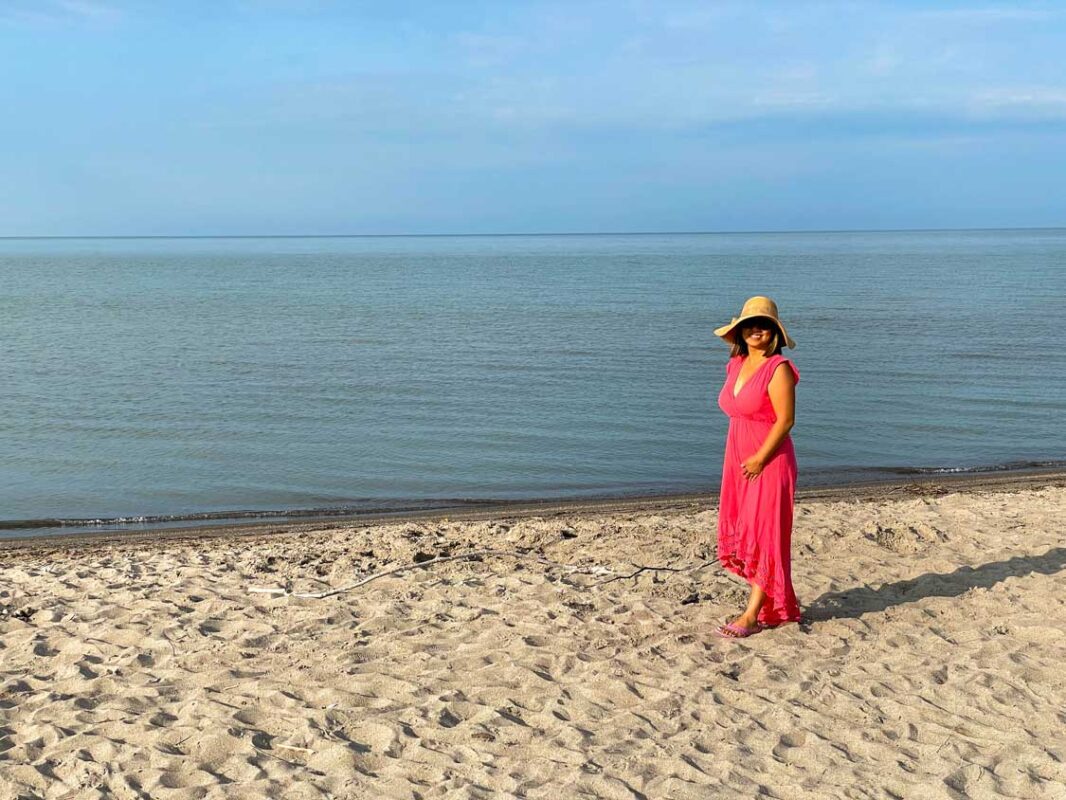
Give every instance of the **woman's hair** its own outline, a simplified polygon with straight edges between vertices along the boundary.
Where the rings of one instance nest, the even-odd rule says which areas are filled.
[[[748,348],[746,343],[739,333],[746,323],[741,323],[733,329],[733,341],[730,353],[730,357],[741,355],[746,357],[748,354]],[[770,326],[772,338],[768,356],[776,355],[782,353],[783,339],[779,327],[771,322]]]

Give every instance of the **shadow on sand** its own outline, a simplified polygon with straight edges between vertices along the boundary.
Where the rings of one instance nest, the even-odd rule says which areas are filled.
[[[891,607],[917,601],[927,597],[958,597],[970,589],[979,587],[988,588],[1009,577],[1020,577],[1032,574],[1052,574],[1066,568],[1066,548],[1056,547],[1041,555],[1012,557],[1006,560],[981,565],[976,568],[965,566],[947,574],[927,573],[914,578],[887,584],[874,588],[863,586],[842,591],[823,594],[804,610],[803,623],[815,623],[838,619],[857,618],[867,613],[883,611]]]

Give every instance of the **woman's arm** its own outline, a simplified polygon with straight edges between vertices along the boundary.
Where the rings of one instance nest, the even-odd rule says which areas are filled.
[[[794,425],[795,397],[795,379],[791,368],[780,369],[780,364],[775,369],[768,386],[768,393],[776,416],[776,420],[760,449],[742,464],[742,471],[749,480],[757,477]]]

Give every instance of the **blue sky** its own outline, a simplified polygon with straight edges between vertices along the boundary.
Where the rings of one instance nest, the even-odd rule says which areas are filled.
[[[0,7],[0,235],[121,235],[774,230],[1066,225],[1066,3],[674,2],[504,2],[313,2],[257,0],[171,3],[88,0],[4,0]]]

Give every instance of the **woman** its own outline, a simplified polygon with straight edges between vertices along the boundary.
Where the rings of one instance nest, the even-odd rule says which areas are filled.
[[[718,635],[728,638],[744,638],[772,626],[800,620],[800,611],[791,580],[790,553],[794,495],[797,467],[790,431],[794,423],[795,388],[800,376],[795,366],[780,353],[783,346],[796,347],[779,318],[777,306],[770,298],[757,296],[746,301],[739,317],[714,332],[732,346],[725,382],[717,402],[730,419],[724,461],[719,514],[718,555],[723,567],[745,579],[752,586],[747,608],[738,618],[717,628]]]

